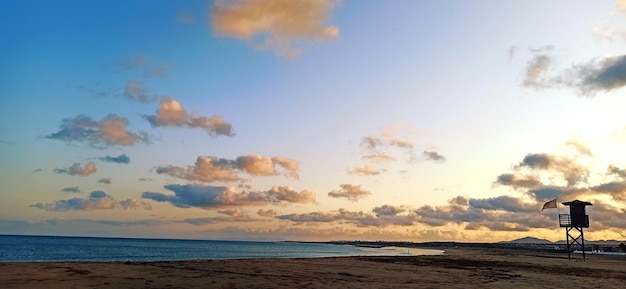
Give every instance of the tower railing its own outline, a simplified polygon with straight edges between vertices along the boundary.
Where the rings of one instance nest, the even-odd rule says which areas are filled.
[[[560,227],[583,227],[588,228],[589,226],[589,216],[587,215],[577,215],[563,214],[559,214],[559,223]]]
[[[569,214],[559,214],[559,223],[560,227],[571,227],[571,219]]]

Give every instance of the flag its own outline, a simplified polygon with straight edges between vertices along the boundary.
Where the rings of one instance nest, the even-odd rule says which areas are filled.
[[[549,201],[544,204],[542,208],[542,212],[544,209],[557,208],[557,199],[555,199],[550,201]]]

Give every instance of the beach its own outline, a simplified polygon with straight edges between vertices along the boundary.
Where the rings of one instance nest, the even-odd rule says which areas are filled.
[[[588,255],[585,262],[579,254],[572,255],[572,260],[568,260],[567,254],[517,250],[462,248],[446,248],[444,255],[424,256],[376,256],[291,259],[253,259],[144,262],[18,262],[0,263],[0,288],[209,288],[508,288],[626,288],[626,256]]]

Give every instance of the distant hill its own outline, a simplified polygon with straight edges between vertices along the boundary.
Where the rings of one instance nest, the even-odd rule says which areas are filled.
[[[525,244],[554,244],[554,243],[550,241],[545,239],[541,239],[532,237],[524,237],[522,238],[509,241],[502,241],[498,243],[506,243]]]

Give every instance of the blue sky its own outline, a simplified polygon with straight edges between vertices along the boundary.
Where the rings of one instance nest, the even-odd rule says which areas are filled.
[[[356,239],[494,241],[530,236],[559,240],[562,235],[556,216],[567,208],[541,211],[542,204],[552,199],[590,201],[591,239],[623,239],[626,229],[623,218],[626,195],[626,157],[621,153],[626,145],[625,73],[626,1],[439,1],[235,0],[231,1],[5,1],[0,4],[0,196],[0,234],[22,234],[268,240],[319,240]]]

